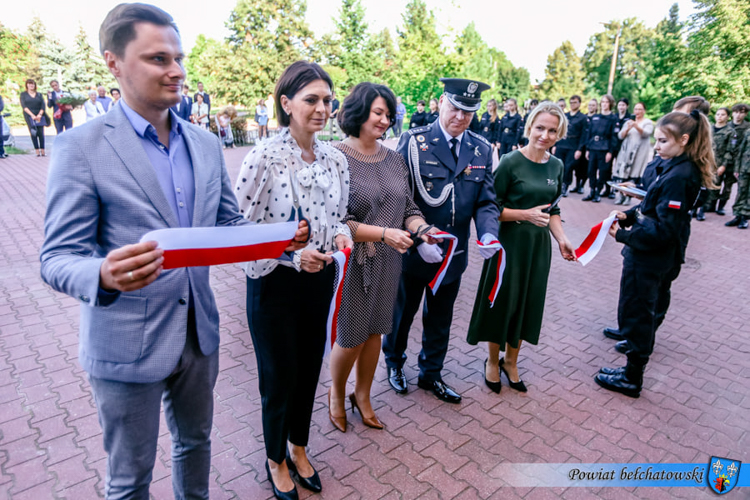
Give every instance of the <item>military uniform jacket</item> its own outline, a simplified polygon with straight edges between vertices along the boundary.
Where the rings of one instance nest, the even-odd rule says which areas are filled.
[[[626,245],[622,252],[623,256],[637,259],[639,263],[649,266],[671,266],[683,263],[690,232],[690,211],[698,196],[701,186],[701,177],[699,168],[684,154],[678,157],[665,161],[658,157],[645,170],[655,172],[656,177],[650,184],[645,198],[640,204],[625,212],[627,218],[619,224],[624,227],[632,226],[630,231],[619,229],[616,234],[616,240]]]
[[[750,175],[750,128],[746,128],[743,139],[742,139],[737,157],[738,157],[738,163],[736,166],[737,172],[741,175]]]
[[[474,218],[477,235],[488,233],[497,238],[499,227],[499,210],[493,185],[491,146],[484,138],[467,130],[460,145],[458,163],[454,162],[450,147],[437,120],[429,126],[411,129],[401,137],[397,151],[404,156],[410,171],[410,182],[415,201],[427,222],[458,237],[455,253],[443,282],[450,283],[459,278],[468,265],[468,246],[470,235],[470,221]],[[433,279],[441,264],[427,264],[414,248],[405,256],[404,267],[406,272],[428,280]],[[447,247],[446,243],[442,245],[444,252]]]
[[[517,113],[511,117],[510,113],[506,113],[500,120],[499,132],[497,142],[511,146],[518,144],[523,134],[523,119],[520,114]]]
[[[721,128],[717,128],[715,124],[712,129],[712,142],[717,168],[721,166],[725,166],[726,170],[724,175],[731,174],[732,172],[733,159],[732,154],[732,140],[735,134],[734,129],[730,126],[726,125]]]
[[[439,111],[434,111],[436,112],[426,112],[424,123],[425,126],[430,124],[436,121],[439,116]]]
[[[736,171],[738,171],[741,155],[740,151],[745,132],[750,126],[750,122],[744,121],[739,125],[735,125],[733,121],[729,126],[733,128],[734,134],[731,140],[730,145],[732,149],[732,166],[731,170],[727,165],[728,170],[735,171],[735,167],[737,167]]]
[[[486,111],[481,118],[480,125],[480,129],[479,133],[488,141],[491,143],[499,142],[499,137],[500,125],[501,119],[496,119],[493,123],[491,120],[491,115]]]
[[[588,125],[588,118],[585,114],[578,112],[573,116],[569,111],[566,115],[568,122],[568,129],[566,138],[558,142],[556,146],[557,149],[568,149],[580,151],[585,145],[587,125]]]
[[[617,138],[614,133],[615,119],[614,115],[610,114],[608,115],[596,114],[589,118],[588,122],[585,145],[589,151],[604,151],[612,153],[616,150],[617,144]]]

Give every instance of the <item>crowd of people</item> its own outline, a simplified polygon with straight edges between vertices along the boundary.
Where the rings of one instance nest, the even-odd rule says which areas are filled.
[[[123,97],[91,121],[59,137],[48,173],[45,236],[40,258],[44,281],[81,302],[79,359],[91,382],[107,455],[106,497],[147,497],[156,454],[161,403],[171,435],[173,488],[177,498],[208,498],[214,387],[218,375],[219,316],[205,265],[164,270],[164,251],[153,241],[138,241],[152,229],[255,225],[295,221],[296,231],[281,258],[245,262],[247,321],[257,363],[267,475],[277,499],[298,499],[296,484],[318,493],[324,487],[308,455],[310,424],[326,343],[326,329],[336,273],[332,253],[351,252],[330,361],[329,420],[338,431],[347,432],[346,401],[366,426],[380,430],[389,424],[376,416],[369,393],[382,349],[391,388],[400,395],[409,391],[406,350],[413,319],[422,305],[422,337],[417,386],[448,403],[459,404],[463,396],[442,379],[454,307],[470,250],[470,224],[476,226],[477,249],[484,261],[466,342],[487,344],[483,381],[492,392],[501,393],[503,374],[512,390],[527,392],[517,364],[522,343],[539,344],[554,237],[562,258],[573,263],[578,258],[563,228],[559,200],[589,184],[588,202],[611,196],[619,206],[631,203],[623,188],[641,187],[644,199],[627,211],[615,211],[609,234],[624,246],[617,327],[605,331],[628,360],[623,367],[603,367],[594,379],[605,389],[638,398],[658,327],[665,319],[671,288],[684,260],[692,214],[720,206],[730,175],[738,178],[746,200],[750,174],[750,140],[738,138],[747,108],[738,107],[732,134],[717,124],[714,135],[725,139],[715,155],[705,98],[688,97],[654,125],[639,102],[629,116],[629,102],[607,96],[588,102],[588,116],[580,111],[581,97],[571,96],[569,113],[551,101],[536,103],[522,116],[514,99],[507,99],[501,119],[494,99],[480,120],[477,115],[489,85],[474,80],[443,78],[444,92],[425,109],[421,100],[394,152],[378,141],[405,116],[403,105],[386,85],[358,83],[334,111],[334,81],[319,65],[301,60],[287,67],[275,85],[273,111],[282,130],[250,150],[232,187],[221,148],[227,142],[204,130],[211,103],[201,84],[191,103],[186,84],[180,35],[170,14],[146,4],[121,4],[108,13],[99,32],[103,56],[121,89]],[[24,103],[33,126],[43,121],[45,104],[30,81]],[[322,142],[317,136],[333,116],[346,138],[338,143]],[[737,226],[748,221],[738,195]],[[355,371],[354,393],[345,394],[350,372]],[[263,121],[265,102],[259,101],[255,120]],[[658,155],[652,160],[651,135]]]

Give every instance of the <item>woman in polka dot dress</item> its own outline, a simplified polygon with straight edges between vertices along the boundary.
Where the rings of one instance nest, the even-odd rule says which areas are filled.
[[[306,456],[311,415],[325,346],[327,313],[333,292],[334,266],[327,266],[332,260],[329,253],[353,245],[348,227],[341,221],[345,218],[349,191],[349,168],[343,154],[315,138],[315,133],[322,130],[330,115],[333,85],[329,75],[316,64],[299,61],[286,68],[275,89],[276,110],[280,125],[286,128],[278,135],[253,149],[244,160],[235,189],[241,211],[247,219],[259,223],[286,222],[299,210],[309,222],[310,240],[306,248],[296,252],[286,260],[261,260],[244,264],[247,277],[247,317],[257,361],[268,475],[277,498],[297,498],[293,478],[309,490],[321,491],[320,479]]]

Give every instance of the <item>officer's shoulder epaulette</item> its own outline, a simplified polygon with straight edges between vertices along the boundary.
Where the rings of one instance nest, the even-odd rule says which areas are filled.
[[[427,132],[430,128],[429,124],[428,126],[422,126],[409,129],[406,132],[410,135],[418,134],[419,133],[423,133]]]
[[[486,138],[479,134],[470,130],[467,130],[467,132],[473,139],[477,140],[482,143],[491,148],[491,144]]]

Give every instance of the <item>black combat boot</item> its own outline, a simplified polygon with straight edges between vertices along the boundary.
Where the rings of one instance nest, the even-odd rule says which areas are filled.
[[[718,204],[718,208],[716,210],[717,215],[724,216],[726,212],[725,212],[724,208],[727,202],[727,200],[719,200]]]
[[[577,182],[575,190],[572,192],[574,192],[578,194],[583,194],[583,188],[585,181],[577,180]]]
[[[701,221],[705,221],[705,212],[703,207],[699,207],[697,211],[696,220]]]
[[[737,226],[738,229],[748,229],[748,220],[746,217],[742,216],[741,217],[740,223]]]
[[[594,200],[595,196],[599,197],[598,196],[598,192],[597,194],[596,191],[597,190],[591,189],[589,194],[586,197],[582,198],[582,201],[590,201]]]
[[[562,193],[561,191],[562,197],[568,197],[568,185],[566,184],[562,184]]]
[[[633,398],[638,398],[642,389],[644,366],[638,366],[628,362],[626,366],[622,369],[603,368],[595,377],[595,382],[601,387],[611,391],[620,393]]]
[[[727,227],[733,227],[738,226],[741,222],[743,217],[737,216],[726,223],[725,223],[726,228]]]

